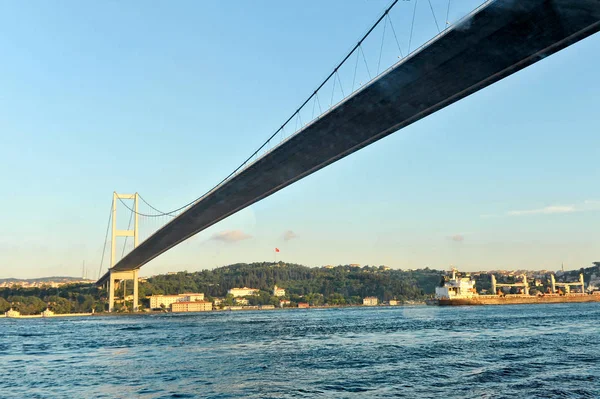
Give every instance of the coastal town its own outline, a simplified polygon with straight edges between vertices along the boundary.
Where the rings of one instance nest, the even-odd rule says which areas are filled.
[[[197,272],[170,272],[166,274],[138,278],[139,290],[139,304],[134,299],[133,284],[123,281],[118,284],[112,314],[184,313],[197,312],[322,308],[348,306],[360,307],[377,306],[420,305],[427,303],[442,284],[447,284],[449,271],[429,269],[393,269],[387,266],[374,266],[354,264],[311,268],[301,265],[263,262],[251,264],[238,264]],[[14,318],[86,316],[107,314],[107,294],[105,289],[83,279],[58,277],[30,280],[0,281],[0,317]],[[497,270],[460,273],[461,278],[466,278],[476,284],[477,295],[508,295],[562,293],[560,286],[575,292],[598,292],[600,285],[600,262],[594,262],[592,267],[564,271],[563,265],[558,271],[542,270]]]
[[[57,288],[71,284],[91,284],[96,280],[92,280],[83,278],[59,277],[48,277],[50,278],[30,279],[0,279],[0,288],[10,288],[18,286],[24,288]]]
[[[260,290],[255,288],[242,287],[229,289],[226,297],[208,300],[203,293],[186,293],[170,295],[152,295],[147,297],[150,307],[144,309],[145,313],[155,311],[176,313],[195,312],[251,310],[273,310],[277,308],[293,308],[306,309],[311,307],[308,302],[292,303],[286,296],[286,290],[275,285],[271,293],[275,297],[280,298],[278,307],[272,304],[250,305],[250,298],[257,295]],[[95,313],[76,313],[58,314],[52,311],[49,307],[40,314],[32,315],[21,315],[19,311],[11,308],[0,317],[13,318],[40,318],[76,316],[91,316]],[[362,299],[362,306],[376,306],[381,305],[394,306],[399,305],[399,301],[394,299],[380,304],[377,297],[370,296]],[[132,298],[126,298],[119,302],[124,302]]]
[[[158,310],[169,311],[176,313],[183,312],[199,312],[217,310],[270,310],[278,308],[309,308],[310,304],[307,302],[292,303],[286,296],[285,289],[274,285],[272,295],[279,298],[279,302],[278,307],[272,304],[254,305],[250,305],[250,297],[257,295],[260,289],[246,287],[229,289],[225,298],[214,298],[210,301],[206,300],[203,293],[188,293],[172,295],[154,295],[149,297],[150,305],[149,311],[154,311]],[[362,306],[378,306],[379,302],[377,297],[366,297],[362,299]],[[395,306],[400,303],[396,300],[388,300],[385,305]]]

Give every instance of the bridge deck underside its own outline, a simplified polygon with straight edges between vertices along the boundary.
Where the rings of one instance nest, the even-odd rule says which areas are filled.
[[[112,268],[117,271],[136,269],[177,244],[223,219],[310,174],[448,105],[548,56],[600,30],[600,0],[496,0],[479,10],[467,20],[451,28],[430,43],[408,57],[291,138],[195,204],[162,228],[127,255]]]

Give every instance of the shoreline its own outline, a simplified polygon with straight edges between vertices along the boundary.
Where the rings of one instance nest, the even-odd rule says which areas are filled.
[[[295,307],[267,309],[258,309],[253,307],[238,309],[216,309],[209,311],[183,312],[148,311],[120,313],[115,312],[85,313],[57,314],[50,316],[45,316],[41,314],[33,315],[7,316],[4,314],[0,314],[0,319],[41,319],[64,318],[73,318],[114,317],[137,317],[163,315],[174,315],[197,314],[232,312],[267,311],[284,311],[307,310],[315,309],[316,310],[339,309],[365,309],[388,308],[399,308],[428,306],[427,302],[414,302],[416,303],[393,305],[378,305],[372,306],[356,305],[315,306],[307,308],[299,308]],[[541,302],[536,303],[521,303],[527,305],[556,304],[557,302]],[[584,302],[559,302],[562,303],[598,303],[598,301],[586,301]],[[479,304],[485,306],[491,304]],[[507,303],[508,306],[513,303]],[[441,307],[449,307],[447,305]],[[434,307],[440,307],[439,305]]]
[[[4,314],[0,316],[0,318],[13,319],[21,319],[44,318],[50,318],[73,317],[87,317],[94,316],[94,313],[71,313],[67,314],[55,314],[50,316],[41,314],[29,315],[22,315],[8,316]]]
[[[186,312],[145,311],[135,312],[107,312],[85,313],[55,314],[49,316],[40,314],[32,315],[28,315],[8,316],[4,314],[0,314],[0,318],[9,319],[44,319],[74,317],[109,317],[138,316],[148,316],[166,314],[196,314],[200,313],[254,311],[281,311],[288,310],[335,309],[354,308],[358,309],[381,308],[412,307],[410,306],[425,306],[426,302],[415,302],[409,304],[364,306],[366,305],[343,305],[321,306],[314,306],[306,308],[289,307],[283,308],[261,309],[256,307],[252,307],[236,309],[214,309],[210,311]]]

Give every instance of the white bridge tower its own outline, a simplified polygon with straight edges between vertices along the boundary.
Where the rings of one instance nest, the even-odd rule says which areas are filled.
[[[124,290],[124,297],[126,296],[125,285],[126,280],[133,280],[133,311],[137,312],[139,307],[138,302],[138,283],[139,269],[123,271],[113,271],[112,269],[117,262],[116,255],[117,237],[133,237],[134,244],[134,248],[138,246],[139,236],[138,213],[138,201],[139,197],[137,193],[133,194],[119,194],[114,191],[112,206],[112,226],[111,255],[109,277],[107,285],[109,296],[109,312],[114,311],[115,295],[115,291],[119,283],[123,282]],[[133,214],[134,222],[133,229],[121,230],[117,230],[117,201],[121,200],[133,200]]]

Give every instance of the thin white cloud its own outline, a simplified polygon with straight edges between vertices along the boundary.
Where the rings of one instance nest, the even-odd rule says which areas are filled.
[[[577,204],[563,205],[553,205],[535,209],[525,210],[517,210],[505,212],[507,216],[543,215],[558,214],[564,214],[589,211],[600,210],[600,201],[592,200],[586,200],[582,202]]]
[[[539,214],[554,214],[571,213],[577,211],[575,207],[569,205],[567,206],[548,206],[543,208],[528,210],[521,210],[511,211],[507,212],[507,215],[512,216],[528,215]]]
[[[298,238],[297,234],[295,233],[291,230],[287,230],[285,233],[284,231],[283,238],[286,242],[287,241],[297,238]]]
[[[240,241],[251,238],[252,236],[247,234],[240,230],[227,230],[217,233],[213,234],[210,240],[219,241],[229,243],[239,242]]]

